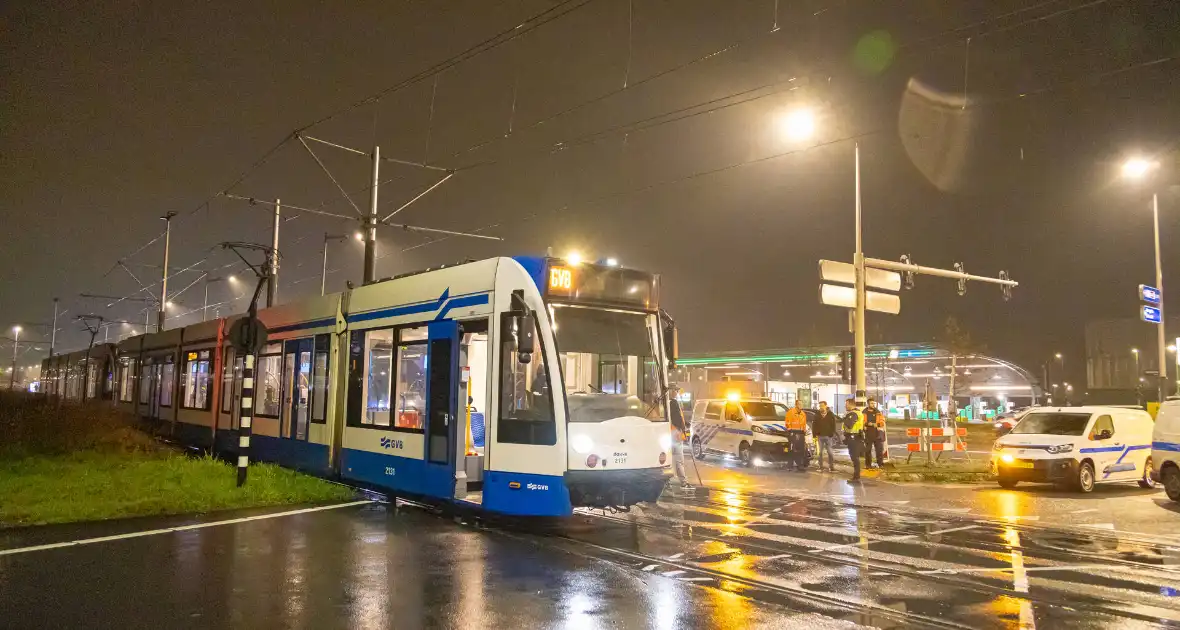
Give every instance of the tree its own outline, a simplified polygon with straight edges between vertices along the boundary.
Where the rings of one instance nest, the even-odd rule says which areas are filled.
[[[973,339],[968,331],[963,327],[955,316],[950,315],[945,319],[942,333],[938,339],[939,343],[952,353],[952,361],[949,385],[950,402],[948,407],[951,417],[957,417],[957,406],[956,397],[959,393],[957,388],[956,377],[958,357],[962,356],[966,357],[983,351],[983,346],[979,344]]]

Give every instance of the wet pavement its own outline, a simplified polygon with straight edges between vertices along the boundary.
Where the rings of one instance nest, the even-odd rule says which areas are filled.
[[[859,484],[847,483],[852,469],[837,467],[836,473],[820,473],[814,466],[805,474],[772,467],[744,468],[732,461],[709,458],[702,462],[688,462],[688,477],[696,484],[698,473],[705,485],[717,488],[738,488],[747,491],[787,496],[829,498],[859,504],[898,509],[945,511],[962,517],[1010,523],[1037,524],[1097,531],[1114,531],[1131,535],[1175,541],[1180,547],[1180,503],[1170,501],[1161,489],[1142,489],[1135,482],[1099,484],[1088,494],[1059,489],[1049,484],[1021,484],[1011,490],[1001,489],[996,483],[978,484],[907,483],[879,481],[870,477],[875,471],[867,471]]]
[[[582,512],[569,519],[537,521],[482,521],[439,515],[415,506],[376,503],[121,521],[0,532],[0,627],[303,628],[854,628],[1122,628],[1180,626],[1180,547],[1166,538],[1107,530],[1049,527],[1041,520],[980,518],[971,513],[928,509],[905,503],[871,505],[864,495],[885,490],[866,483],[848,493],[825,491],[840,482],[815,474],[701,467],[718,485],[707,496],[673,497],[620,514]],[[787,496],[767,492],[780,477],[798,485]]]

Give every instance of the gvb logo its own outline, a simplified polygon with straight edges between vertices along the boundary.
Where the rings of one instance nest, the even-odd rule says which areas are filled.
[[[404,447],[402,440],[395,439],[387,437],[382,437],[380,440],[380,444],[382,448],[389,449],[403,449]]]

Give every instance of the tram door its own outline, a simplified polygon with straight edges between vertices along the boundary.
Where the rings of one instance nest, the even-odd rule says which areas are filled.
[[[453,321],[431,322],[428,326],[427,385],[427,436],[427,468],[430,474],[432,490],[443,496],[450,496],[454,493],[455,467],[454,447],[459,423],[457,415],[458,356],[458,323]]]
[[[155,420],[160,420],[160,402],[162,382],[162,371],[163,365],[160,363],[155,363],[150,367],[151,381],[151,395],[149,403],[149,417]]]
[[[287,407],[283,412],[285,423],[284,437],[306,441],[308,437],[308,426],[310,409],[309,402],[310,396],[312,351],[314,338],[288,340],[285,345],[285,372],[284,377],[285,403]]]

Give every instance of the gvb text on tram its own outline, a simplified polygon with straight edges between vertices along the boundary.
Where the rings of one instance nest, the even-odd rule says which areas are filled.
[[[346,291],[258,311],[269,333],[266,345],[256,354],[252,458],[411,496],[512,515],[563,516],[580,506],[620,507],[657,499],[670,473],[668,366],[676,335],[672,322],[660,314],[658,275],[613,266],[571,263],[557,258],[493,258],[409,274]],[[45,391],[65,398],[101,397],[153,423],[158,430],[186,443],[235,455],[244,360],[226,339],[234,318],[226,318],[106,344],[44,361]]]

